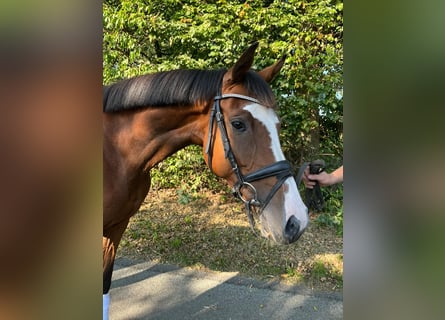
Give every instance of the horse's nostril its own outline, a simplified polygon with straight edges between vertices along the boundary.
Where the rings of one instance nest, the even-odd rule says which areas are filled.
[[[291,216],[286,225],[284,235],[286,239],[289,243],[295,242],[301,236],[302,232],[300,232],[300,223],[298,219],[294,216]]]

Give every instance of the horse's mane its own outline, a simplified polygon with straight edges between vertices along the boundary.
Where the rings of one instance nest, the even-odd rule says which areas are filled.
[[[113,112],[143,108],[157,106],[191,106],[198,102],[210,101],[216,95],[221,85],[222,78],[226,70],[223,69],[219,70],[178,70],[162,72],[140,76],[120,81],[114,84],[103,87],[103,112]],[[272,106],[276,104],[274,96],[268,84],[258,75],[254,71],[249,71],[244,78],[243,84],[247,90],[249,95],[256,98],[265,105]]]

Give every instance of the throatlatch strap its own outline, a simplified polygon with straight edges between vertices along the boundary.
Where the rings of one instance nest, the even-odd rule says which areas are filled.
[[[216,105],[215,107],[216,100],[211,110],[209,119],[208,136],[206,150],[207,158],[208,162],[208,166],[211,172],[213,172],[212,165],[212,151],[213,153],[212,140],[213,134],[214,120],[216,112]]]

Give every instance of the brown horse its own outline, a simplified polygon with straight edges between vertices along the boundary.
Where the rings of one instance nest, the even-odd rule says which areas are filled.
[[[240,199],[245,203],[249,219],[253,228],[253,211],[257,211],[261,225],[261,234],[278,243],[288,244],[298,240],[308,224],[307,209],[301,199],[289,164],[285,159],[279,143],[279,120],[275,112],[276,104],[275,98],[268,84],[279,72],[284,62],[284,58],[259,72],[251,70],[257,42],[247,49],[233,67],[228,70],[179,70],[146,75],[126,80],[104,87],[103,116],[104,139],[103,144],[104,166],[104,215],[103,219],[104,317],[108,315],[109,291],[116,250],[131,216],[136,213],[150,189],[150,169],[167,157],[190,144],[203,146],[205,161],[214,174],[225,179]]]

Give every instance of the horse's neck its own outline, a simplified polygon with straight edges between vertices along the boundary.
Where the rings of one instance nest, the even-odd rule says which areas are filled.
[[[207,117],[204,110],[198,108],[184,107],[164,107],[162,108],[150,108],[132,113],[127,113],[105,114],[104,119],[105,140],[112,141],[113,147],[127,165],[135,169],[149,170],[158,163],[177,151],[191,144],[195,144],[202,145]]]

